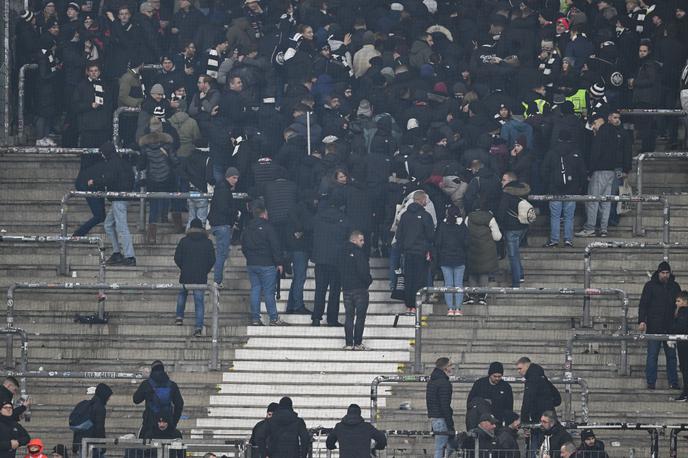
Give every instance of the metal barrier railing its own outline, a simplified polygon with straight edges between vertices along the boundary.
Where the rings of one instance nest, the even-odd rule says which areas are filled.
[[[639,109],[620,109],[619,111],[621,115],[626,116],[646,116],[650,115],[663,116],[667,116],[669,117],[674,116],[679,117],[686,116],[687,113],[681,109]]]
[[[672,248],[684,248],[688,249],[688,244],[676,242],[669,244],[658,242],[636,242],[614,241],[606,242],[591,242],[585,247],[584,254],[584,288],[587,289],[591,288],[592,276],[592,254],[594,250],[615,248],[630,249],[639,249],[662,248],[663,252],[663,260],[669,261],[669,250]],[[589,307],[590,297],[585,295],[584,300],[584,307]]]
[[[433,293],[467,293],[505,295],[545,295],[568,296],[616,296],[622,304],[623,311],[621,328],[627,333],[628,325],[629,302],[626,292],[620,289],[602,289],[592,288],[588,289],[570,288],[510,288],[488,287],[423,287],[416,294],[415,334],[414,371],[418,373],[423,373],[422,359],[422,309],[424,302],[424,298]],[[590,308],[584,303],[582,323],[583,327],[590,327],[592,323]]]
[[[119,107],[114,111],[113,115],[112,128],[113,134],[112,141],[115,146],[119,147],[120,137],[119,133],[120,127],[120,116],[124,113],[140,113],[142,108],[134,107]]]
[[[582,378],[578,377],[569,376],[565,377],[550,377],[549,380],[554,383],[564,383],[567,396],[564,399],[565,403],[564,410],[565,414],[564,419],[568,421],[574,421],[575,413],[572,408],[571,385],[575,384],[581,386],[581,417],[583,422],[587,424],[589,417],[589,411],[588,402],[589,390],[587,382]],[[389,376],[381,375],[373,379],[371,383],[371,392],[370,396],[371,406],[370,420],[372,424],[376,424],[378,419],[378,388],[381,383],[426,383],[430,380],[430,376],[424,375],[393,375]],[[449,376],[449,381],[453,383],[473,383],[483,376]],[[520,377],[504,376],[502,380],[513,383],[525,383],[525,379]]]
[[[28,146],[10,146],[8,147],[2,147],[2,153],[19,154],[47,154],[52,155],[61,154],[86,155],[95,154],[99,155],[101,154],[98,148],[74,148],[52,147]],[[124,148],[115,148],[121,154],[137,155],[140,153],[135,150]]]
[[[122,284],[118,283],[108,284],[97,283],[93,284],[79,283],[14,283],[7,290],[7,329],[14,329],[15,291],[21,289],[62,290],[96,290],[101,291],[105,290],[128,291],[153,290],[177,290],[182,286],[189,290],[197,289],[210,291],[213,303],[212,312],[212,324],[211,353],[209,366],[210,370],[220,370],[219,353],[219,302],[220,298],[219,289],[216,284],[182,285],[176,283],[144,284]],[[7,353],[11,355],[12,347],[8,346]]]
[[[0,329],[0,334],[6,335],[6,350],[5,369],[14,368],[13,347],[13,336],[18,335],[21,340],[21,355],[19,368],[22,373],[27,371],[28,367],[28,335],[22,328],[8,327],[4,329]],[[25,377],[20,376],[20,387],[22,395],[26,395],[26,384]]]
[[[17,135],[20,142],[26,141],[24,130],[25,130],[25,86],[26,72],[29,70],[33,70],[38,69],[38,64],[26,64],[19,68],[18,91],[18,102],[17,125]]]
[[[646,160],[653,159],[688,159],[688,152],[653,152],[641,153],[636,157],[637,163],[637,175],[636,179],[637,193],[642,196],[643,188],[643,165]],[[636,211],[634,229],[634,235],[644,235],[644,229],[642,226],[642,201],[638,201],[636,204]],[[664,239],[665,243],[669,243],[669,241]]]
[[[148,457],[171,458],[205,454],[209,453],[236,458],[245,456],[246,440],[228,440],[221,442],[205,440],[163,439],[83,438],[81,444],[79,457],[84,458],[91,458],[94,449],[107,448],[107,455],[113,457],[140,458]]]
[[[644,236],[644,230],[642,226],[642,216],[638,217],[642,211],[642,202],[648,202],[663,203],[663,232],[662,241],[667,244],[670,243],[670,204],[667,195],[642,195],[639,189],[638,195],[630,196],[610,196],[578,195],[534,195],[528,196],[528,201],[558,201],[581,202],[629,202],[638,204],[636,211],[636,219],[633,228],[633,236]]]
[[[627,347],[628,342],[655,341],[669,341],[673,342],[684,341],[688,341],[688,335],[670,334],[632,334],[626,333],[623,335],[603,335],[573,334],[567,341],[565,351],[565,359],[564,368],[566,376],[570,376],[573,370],[573,346],[576,341],[605,343],[606,342],[621,342],[621,351],[619,365],[621,375],[630,375]]]
[[[75,191],[70,191],[61,198],[60,219],[60,232],[63,237],[66,237],[68,232],[68,203],[73,197],[118,198],[138,199],[142,201],[153,199],[211,199],[213,194],[192,192],[183,193],[179,192],[175,193],[159,192],[97,192]],[[62,242],[60,257],[60,267],[61,271],[66,271],[67,257],[67,244]],[[145,209],[142,205],[139,212],[139,219],[138,224],[140,232],[145,229]],[[248,199],[248,193],[233,193],[234,199]]]

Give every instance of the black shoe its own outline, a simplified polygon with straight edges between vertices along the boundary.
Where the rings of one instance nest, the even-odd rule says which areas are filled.
[[[546,242],[543,246],[543,248],[547,248],[556,247],[558,246],[558,242],[556,242],[549,240],[551,241]]]
[[[195,337],[201,337],[202,335],[202,329],[198,328],[194,330],[193,335]]]
[[[674,399],[674,400],[680,402],[684,402],[688,401],[688,394],[684,393],[680,393],[682,394],[675,398]]]
[[[289,311],[287,312],[288,314],[305,315],[312,315],[312,311],[304,307],[298,309]]]
[[[135,267],[136,265],[136,258],[134,257],[127,257],[129,258],[124,258],[124,259],[121,264],[122,266],[126,266]]]
[[[252,326],[264,326],[263,322],[260,320],[253,320],[251,323]]]
[[[647,389],[650,390],[655,390],[655,385],[653,384],[647,384]]]
[[[574,246],[573,242],[568,240],[564,242],[565,246],[569,248],[573,248]]]
[[[681,390],[682,388],[677,384],[672,384],[670,387],[670,389],[677,390]]]
[[[118,253],[113,253],[108,259],[106,262],[106,265],[110,266],[123,264],[124,258],[121,253],[117,252]]]
[[[330,327],[343,327],[345,326],[341,323],[337,322],[333,323],[328,323],[327,326]]]
[[[313,327],[320,327],[321,325],[321,324],[319,320],[315,321],[317,320],[312,320],[311,325]]]

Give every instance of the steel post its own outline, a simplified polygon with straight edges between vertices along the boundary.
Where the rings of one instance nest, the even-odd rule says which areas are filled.
[[[140,113],[141,109],[137,107],[125,107],[123,106],[116,109],[113,114],[113,118],[112,125],[113,135],[112,139],[113,143],[118,148],[120,145],[119,131],[120,117],[122,113]]]
[[[310,120],[311,112],[309,111],[306,112],[307,134],[307,150],[309,157],[311,154],[311,122]]]
[[[663,256],[665,261],[669,260],[668,259],[668,247],[670,243],[670,208],[668,196],[664,196],[663,201],[663,241],[664,245],[663,250]]]
[[[641,153],[637,158],[637,170],[636,183],[638,195],[642,195],[643,189],[643,166],[644,160],[646,156],[645,153]],[[634,228],[633,235],[636,236],[644,236],[645,232],[642,223],[642,202],[638,201],[636,205],[636,211]]]
[[[26,73],[27,70],[33,70],[38,68],[38,64],[25,64],[19,69],[18,82],[18,98],[17,107],[18,111],[17,116],[17,136],[19,142],[23,142],[26,140],[25,135],[25,95],[26,91],[25,87]],[[8,99],[5,103],[9,104]]]
[[[370,423],[374,425],[377,423],[378,401],[378,389],[381,382],[385,380],[385,376],[376,376],[371,383],[370,398]]]
[[[58,272],[61,275],[67,275],[68,268],[67,267],[67,244],[65,238],[67,237],[68,225],[68,215],[67,217],[68,204],[71,194],[67,193],[61,198],[60,217],[60,234],[63,238],[60,247],[60,258]]]
[[[213,307],[212,320],[212,332],[211,355],[210,369],[216,371],[220,370],[221,366],[219,359],[219,343],[220,335],[219,328],[220,296],[218,284],[211,283],[209,287],[211,294]]]

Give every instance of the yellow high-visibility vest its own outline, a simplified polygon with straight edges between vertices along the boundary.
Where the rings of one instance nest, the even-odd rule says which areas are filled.
[[[585,115],[587,110],[586,93],[586,89],[580,89],[572,95],[566,97],[566,100],[571,102],[574,107],[574,112],[581,116]]]

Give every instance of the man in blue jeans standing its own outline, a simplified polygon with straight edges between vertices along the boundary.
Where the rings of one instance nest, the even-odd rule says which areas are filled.
[[[184,313],[188,291],[184,285],[193,284],[203,285],[207,283],[207,277],[215,262],[215,254],[213,245],[206,232],[200,219],[196,218],[191,221],[187,235],[180,240],[176,248],[174,258],[175,264],[181,269],[179,281],[182,287],[178,295],[175,324],[179,326],[183,324]],[[195,308],[195,321],[194,336],[199,338],[202,334],[204,319],[204,290],[194,288],[193,293]]]
[[[454,430],[453,411],[451,406],[452,394],[452,385],[449,379],[453,372],[454,367],[449,358],[441,357],[436,360],[436,366],[431,375],[426,388],[426,405],[433,433],[440,433],[435,436],[435,451],[434,458],[443,458],[445,455],[445,449],[448,456],[453,452],[452,442],[449,437],[453,437]]]
[[[268,221],[268,213],[261,201],[256,201],[253,205],[253,218],[243,230],[241,239],[242,251],[246,259],[247,269],[251,286],[250,299],[252,326],[263,326],[260,314],[261,293],[264,298],[271,326],[284,326],[289,325],[278,318],[275,295],[276,290],[277,276],[282,273],[283,265],[282,252],[276,231]]]
[[[676,297],[682,291],[675,279],[668,262],[662,261],[649,281],[645,284],[640,298],[638,315],[639,331],[649,334],[667,334],[671,333],[674,318]],[[654,390],[656,385],[658,356],[661,347],[663,347],[666,359],[667,375],[669,386],[673,389],[680,389],[677,376],[677,358],[675,348],[669,346],[668,342],[656,341],[647,341],[646,375],[647,389]]]
[[[502,184],[503,192],[497,212],[497,220],[501,229],[505,233],[506,248],[509,259],[512,281],[512,287],[516,288],[520,287],[520,283],[524,281],[524,273],[520,257],[520,245],[527,231],[528,225],[520,222],[518,216],[518,207],[521,200],[526,199],[530,191],[529,185],[519,181],[515,173],[511,172],[507,172],[502,177]]]
[[[232,230],[238,218],[238,205],[233,196],[234,189],[236,188],[239,178],[239,172],[237,168],[233,167],[229,167],[225,173],[225,179],[216,183],[208,217],[208,220],[211,226],[211,232],[215,239],[215,252],[214,281],[218,287],[223,287],[223,275],[225,262],[229,254],[230,245],[232,236]]]

